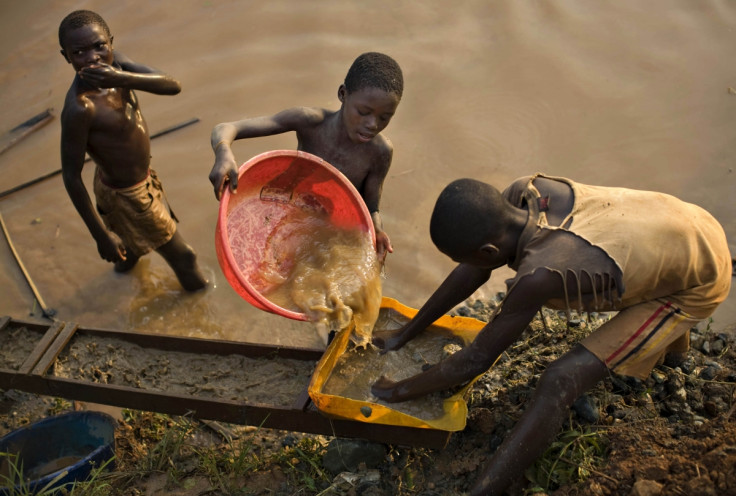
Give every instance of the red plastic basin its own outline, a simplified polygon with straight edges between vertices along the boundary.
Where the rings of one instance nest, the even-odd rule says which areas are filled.
[[[288,238],[290,216],[298,209],[300,215],[311,212],[315,215],[327,215],[330,223],[339,228],[359,228],[369,232],[375,246],[375,232],[370,215],[359,193],[346,177],[334,167],[317,156],[302,151],[286,150],[274,150],[255,156],[240,167],[237,192],[233,194],[226,188],[220,203],[215,236],[215,245],[219,264],[228,282],[241,297],[259,309],[297,320],[308,320],[308,315],[278,306],[264,296],[272,287],[264,286],[263,278],[257,275],[270,244]]]

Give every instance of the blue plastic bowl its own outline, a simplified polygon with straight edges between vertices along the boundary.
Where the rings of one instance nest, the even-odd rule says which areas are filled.
[[[76,411],[65,414],[46,418],[11,432],[0,440],[0,452],[5,453],[17,454],[16,465],[22,467],[27,481],[15,486],[15,490],[26,489],[32,493],[41,490],[58,477],[60,478],[46,489],[55,488],[78,481],[86,480],[95,467],[100,467],[114,457],[116,420],[107,414],[91,411]],[[8,487],[0,487],[0,495],[5,496],[12,490]],[[2,467],[2,473],[7,476],[8,467]],[[113,461],[106,466],[112,470]],[[1,465],[5,465],[7,459],[3,458]]]

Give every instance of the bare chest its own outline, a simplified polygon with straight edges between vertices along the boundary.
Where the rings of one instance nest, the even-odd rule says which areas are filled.
[[[103,94],[97,95],[93,100],[95,108],[94,116],[90,131],[91,135],[112,136],[118,139],[140,134],[147,134],[147,127],[139,108],[135,94],[131,91],[115,89],[111,89]]]
[[[365,180],[371,170],[373,158],[369,148],[364,146],[362,149],[352,148],[347,149],[339,148],[329,143],[318,140],[301,140],[299,149],[318,156],[340,171],[355,187],[358,191],[362,191]]]

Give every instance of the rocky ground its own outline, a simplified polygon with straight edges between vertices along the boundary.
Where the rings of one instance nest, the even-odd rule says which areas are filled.
[[[613,375],[577,401],[564,428],[548,453],[509,491],[510,495],[703,496],[736,494],[736,356],[733,333],[714,333],[707,324],[691,333],[691,351],[685,357],[659,365],[645,381]],[[260,461],[224,490],[201,471],[201,461],[193,460],[195,449],[172,460],[179,477],[172,479],[170,470],[152,470],[125,487],[119,487],[119,494],[133,495],[152,494],[189,495],[241,494],[274,495],[310,494],[331,495],[457,495],[467,491],[494,450],[519,417],[543,369],[581,337],[606,319],[608,315],[586,315],[567,322],[555,313],[545,310],[545,320],[536,319],[521,339],[497,364],[474,384],[468,399],[469,411],[466,429],[451,436],[448,446],[440,450],[403,447],[236,426],[219,426],[249,443]],[[0,399],[0,434],[34,418],[64,410],[63,401],[6,390]],[[144,455],[151,419],[145,415],[128,417],[121,427],[116,449],[124,467]],[[459,309],[457,313],[487,320],[495,304],[476,300]],[[216,436],[210,436],[208,443],[226,443]],[[314,457],[302,457],[308,446]]]

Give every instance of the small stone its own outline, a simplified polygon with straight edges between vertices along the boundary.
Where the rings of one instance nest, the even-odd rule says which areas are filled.
[[[650,480],[638,480],[634,485],[630,494],[630,496],[657,496],[661,495],[663,487],[660,483]]]
[[[594,400],[591,396],[584,394],[577,399],[572,406],[572,408],[579,417],[586,422],[592,424],[597,422],[600,418],[600,414]]]
[[[651,371],[651,377],[653,378],[656,383],[660,384],[664,382],[668,376],[659,370],[655,369]]]
[[[456,309],[456,314],[460,316],[467,317],[471,316],[472,311],[468,308],[463,306]]]
[[[680,368],[684,373],[688,374],[692,374],[695,369],[696,365],[694,360],[690,357],[688,357],[680,364]]]
[[[705,368],[700,372],[699,377],[704,380],[713,380],[716,376],[718,372],[718,370],[714,367],[710,367],[710,366]]]
[[[684,402],[687,400],[687,393],[685,388],[683,387],[682,387],[678,389],[673,393],[673,396],[677,398],[679,401]]]
[[[281,442],[282,447],[290,447],[296,445],[297,441],[296,437],[290,434],[284,437]]]
[[[459,345],[455,343],[449,343],[445,345],[444,344],[442,351],[442,359],[444,359],[456,353],[462,349],[463,348]]]

